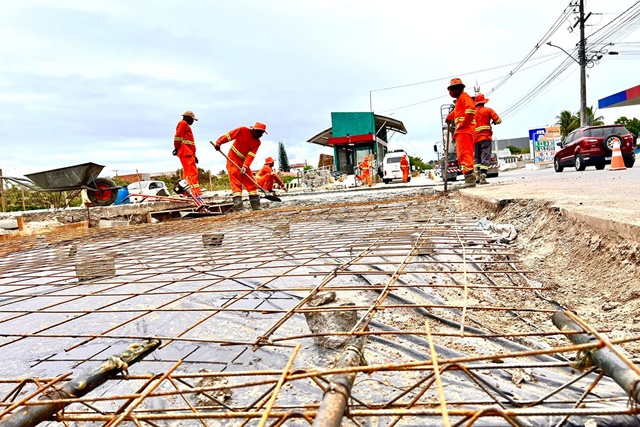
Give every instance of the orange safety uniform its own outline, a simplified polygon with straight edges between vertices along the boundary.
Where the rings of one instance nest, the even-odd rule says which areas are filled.
[[[475,119],[476,111],[474,103],[472,99],[467,93],[463,91],[456,101],[454,110],[447,116],[447,122],[453,122],[455,129],[454,134],[454,138],[456,142],[456,151],[459,163],[463,174],[473,173],[474,165],[474,143],[476,122]]]
[[[174,140],[174,148],[178,150],[177,153],[183,168],[183,174],[182,178],[187,180],[191,187],[194,196],[200,196],[202,192],[199,185],[198,170],[196,163],[196,147],[191,127],[185,120],[181,120],[177,125]]]
[[[491,123],[495,124],[499,124],[503,121],[494,110],[481,104],[481,105],[476,106],[476,123],[474,143],[475,143],[475,162],[474,166],[482,170],[489,170],[491,152],[492,130]]]
[[[229,175],[232,192],[234,197],[238,196],[242,196],[242,187],[244,186],[250,196],[254,196],[258,195],[258,189],[251,179],[252,174],[250,166],[254,159],[261,142],[259,138],[254,138],[249,127],[240,127],[227,133],[219,138],[216,142],[217,146],[230,141],[234,141],[228,154],[229,159],[240,167],[246,166],[246,173],[244,176],[240,170],[229,161],[227,163],[227,170]]]
[[[408,158],[405,154],[401,159],[400,163],[400,167],[402,172],[403,180],[404,183],[408,182],[409,173],[410,165]]]
[[[273,191],[274,181],[278,183],[281,188],[284,188],[284,183],[277,174],[270,166],[271,162],[267,162],[258,173],[258,183],[264,190],[269,191]]]
[[[369,156],[366,156],[363,161],[359,164],[360,170],[361,168],[362,173],[361,175],[356,177],[364,184],[368,184],[371,188],[372,184],[373,186],[371,177],[370,172]]]

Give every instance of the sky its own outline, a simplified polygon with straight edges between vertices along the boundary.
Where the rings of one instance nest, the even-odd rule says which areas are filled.
[[[370,111],[402,120],[409,133],[392,135],[389,149],[403,148],[411,155],[434,160],[433,143],[441,140],[441,106],[451,102],[446,89],[452,77],[461,77],[472,95],[477,84],[498,114],[506,113],[494,132],[496,139],[526,137],[530,129],[554,124],[561,110],[580,111],[579,68],[565,53],[540,41],[548,40],[572,54],[579,39],[577,30],[570,31],[577,16],[571,13],[545,38],[569,4],[569,0],[459,0],[454,3],[408,0],[189,0],[0,0],[0,167],[9,177],[87,162],[105,165],[102,176],[130,173],[171,171],[180,168],[179,160],[172,155],[174,130],[184,110],[193,110],[199,119],[193,126],[200,166],[216,173],[224,168],[224,159],[207,143],[232,129],[261,121],[268,126],[255,163],[259,167],[267,156],[277,157],[277,142],[284,142],[290,163],[317,164],[320,153],[332,154],[332,150],[305,142],[331,125],[331,112]],[[587,70],[587,104],[597,107],[597,100],[640,84],[638,56],[640,41],[639,20],[632,18],[623,34],[611,35],[612,46],[598,45],[620,55],[604,55],[600,63]],[[606,24],[640,2],[617,0],[584,0],[588,19],[585,35],[604,34]],[[564,60],[571,65],[524,106],[517,104]],[[640,118],[640,106],[598,110],[608,124],[621,116]],[[521,66],[521,62],[533,52],[532,58]]]

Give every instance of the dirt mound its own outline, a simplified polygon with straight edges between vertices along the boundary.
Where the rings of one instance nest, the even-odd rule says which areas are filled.
[[[599,230],[575,219],[566,217],[561,210],[552,206],[549,202],[533,200],[512,200],[500,206],[465,197],[456,196],[467,214],[478,217],[486,216],[496,223],[508,223],[514,225],[519,234],[515,243],[525,270],[531,270],[529,277],[542,283],[548,290],[544,293],[571,310],[597,328],[612,330],[608,335],[612,338],[618,338],[623,333],[627,335],[637,335],[640,330],[636,317],[640,307],[640,284],[637,277],[640,272],[640,244],[625,241],[622,235],[605,235]],[[640,348],[625,347],[636,355],[640,355]]]

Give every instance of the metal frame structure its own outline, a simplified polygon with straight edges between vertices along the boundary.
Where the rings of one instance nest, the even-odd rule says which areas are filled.
[[[530,279],[512,247],[482,230],[444,198],[423,196],[387,202],[284,208],[162,224],[28,236],[0,249],[0,427],[12,426],[25,408],[59,406],[50,420],[74,426],[158,425],[245,426],[316,425],[577,426],[589,419],[638,422],[637,396],[630,395],[604,373],[612,358],[627,369],[629,390],[634,390],[633,372],[638,370],[629,354],[639,349],[637,336],[607,340],[606,331],[592,328],[570,312],[571,327],[560,330],[552,325],[551,316],[564,308],[547,296],[545,286]],[[106,361],[120,369],[92,391],[81,396],[65,391],[64,385],[90,375]],[[113,355],[143,341],[155,346],[132,366]],[[328,331],[310,331],[308,317],[326,315]],[[333,316],[354,315],[350,327],[331,330]],[[333,349],[319,346],[328,339],[344,340],[344,347]],[[609,348],[605,362],[594,354],[600,348]],[[564,337],[582,336],[576,345]]]

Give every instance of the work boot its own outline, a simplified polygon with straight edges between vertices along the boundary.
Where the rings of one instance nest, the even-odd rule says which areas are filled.
[[[257,211],[255,210],[260,210],[262,209],[260,205],[260,196],[256,196],[250,196],[249,199],[251,206],[252,210]]]
[[[472,172],[470,172],[464,175],[465,179],[465,183],[461,186],[463,188],[474,187],[476,186],[474,173]]]
[[[476,167],[474,170],[475,172],[475,183],[478,184],[480,183],[481,170],[480,167]]]
[[[481,172],[480,177],[479,184],[482,185],[488,184],[487,180],[486,179],[487,175],[485,171]]]
[[[232,198],[233,202],[233,208],[236,212],[237,211],[243,210],[243,201],[241,196],[235,196]]]

